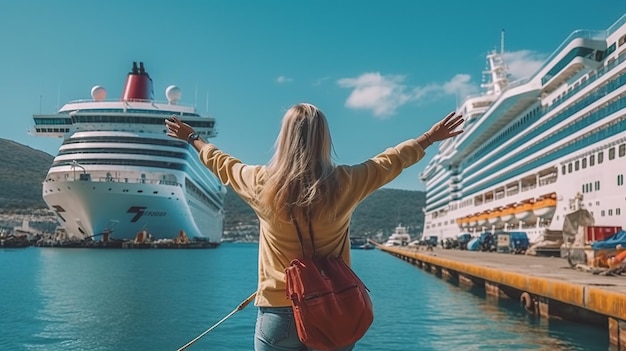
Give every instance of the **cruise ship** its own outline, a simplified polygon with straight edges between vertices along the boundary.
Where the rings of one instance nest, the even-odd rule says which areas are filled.
[[[179,87],[170,84],[165,91],[166,102],[154,101],[152,79],[141,62],[133,62],[132,70],[128,74],[119,100],[107,100],[107,89],[96,85],[91,90],[91,99],[67,102],[56,114],[33,115],[34,127],[31,131],[33,135],[62,138],[63,141],[43,183],[43,198],[47,205],[56,215],[59,223],[71,238],[101,240],[112,238],[122,240],[134,239],[140,232],[156,240],[174,238],[184,234],[189,238],[219,245],[222,236],[224,211],[223,206],[226,189],[200,162],[196,152],[187,142],[166,136],[164,120],[173,114],[192,126],[204,139],[216,136],[214,118],[200,115],[194,107],[179,104],[182,95]]]
[[[503,49],[488,53],[482,94],[466,98],[457,110],[464,115],[464,133],[440,143],[437,153],[419,176],[426,188],[425,224],[424,235],[441,239],[457,237],[461,233],[479,234],[483,232],[512,231],[526,231],[531,243],[555,240],[562,236],[567,215],[582,207],[592,214],[595,226],[626,226],[626,186],[624,182],[626,170],[626,14],[605,30],[578,30],[571,33],[531,76],[510,82]]]

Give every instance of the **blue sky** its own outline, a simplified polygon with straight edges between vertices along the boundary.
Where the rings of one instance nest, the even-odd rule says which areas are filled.
[[[199,112],[216,117],[219,136],[211,140],[224,150],[251,164],[265,164],[270,157],[284,111],[297,102],[310,102],[322,109],[328,117],[335,149],[335,161],[341,164],[358,163],[406,139],[416,137],[457,106],[459,99],[466,94],[478,92],[487,51],[499,48],[501,32],[505,31],[505,52],[511,75],[516,78],[529,75],[576,29],[606,29],[626,12],[626,2],[617,0],[487,1],[400,1],[329,1],[225,1],[65,1],[1,0],[0,5],[0,102],[3,107],[0,138],[10,139],[54,155],[62,141],[28,135],[34,113],[53,113],[68,100],[88,98],[94,84],[106,87],[109,98],[118,98],[133,61],[143,61],[154,82],[155,99],[165,101],[165,88],[173,84],[182,89],[182,104],[197,105]],[[418,176],[437,149],[430,148],[425,158],[385,187],[394,189],[425,190]]]

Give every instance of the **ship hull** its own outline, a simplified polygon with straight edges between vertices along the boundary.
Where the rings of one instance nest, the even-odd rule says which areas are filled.
[[[133,239],[140,232],[145,230],[154,240],[175,238],[182,230],[189,237],[219,243],[223,232],[223,211],[210,208],[192,199],[188,200],[181,186],[158,184],[137,184],[117,182],[73,181],[44,182],[44,200],[51,210],[55,212],[59,221],[70,237],[99,239],[107,231],[111,238],[123,240]]]

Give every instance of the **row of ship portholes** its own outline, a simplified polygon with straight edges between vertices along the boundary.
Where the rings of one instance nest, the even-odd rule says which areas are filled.
[[[550,219],[554,215],[556,208],[556,193],[550,193],[536,199],[532,198],[521,202],[473,214],[457,219],[457,223],[460,228],[468,229],[471,228],[479,228],[487,226],[500,226],[505,224],[514,225],[520,222],[527,224],[536,223],[538,219]]]

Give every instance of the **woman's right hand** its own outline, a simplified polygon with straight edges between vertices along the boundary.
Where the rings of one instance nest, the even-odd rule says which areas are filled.
[[[429,131],[425,133],[425,135],[430,143],[447,139],[453,137],[462,133],[464,131],[462,129],[456,130],[464,121],[461,114],[457,114],[456,112],[451,112],[442,120],[433,125]]]

